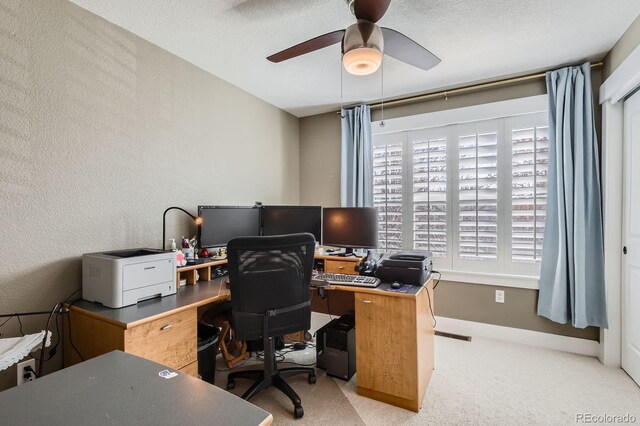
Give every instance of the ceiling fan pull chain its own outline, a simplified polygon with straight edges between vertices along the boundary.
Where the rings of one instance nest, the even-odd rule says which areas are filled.
[[[384,117],[384,57],[381,64],[381,120],[379,124],[381,128],[385,126]]]
[[[342,58],[339,64],[340,68],[340,114],[341,120],[345,118],[344,112],[343,101],[343,71]]]

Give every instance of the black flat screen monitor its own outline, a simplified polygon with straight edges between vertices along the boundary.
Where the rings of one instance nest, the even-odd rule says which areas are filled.
[[[351,253],[353,248],[376,248],[378,240],[378,213],[376,208],[323,208],[323,244],[330,246],[343,247],[347,248],[347,253]]]
[[[198,238],[201,248],[225,246],[232,238],[243,236],[260,236],[260,209],[256,207],[230,206],[198,206],[198,216],[202,218],[202,223],[198,228]]]
[[[282,235],[306,232],[314,235],[317,242],[321,241],[321,231],[322,209],[320,206],[264,206],[262,214],[263,226],[263,235],[267,236],[276,235]]]

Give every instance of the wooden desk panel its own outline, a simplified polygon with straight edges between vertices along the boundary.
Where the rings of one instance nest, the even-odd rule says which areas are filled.
[[[323,299],[319,296],[316,289],[311,289],[311,303],[312,311],[320,313],[328,314],[332,316],[339,316],[354,311],[354,297],[355,293],[352,291],[332,290],[328,291],[327,298]]]
[[[166,364],[176,369],[183,369],[195,362],[197,367],[197,307],[229,299],[230,293],[224,282],[224,277],[192,286],[184,286],[178,289],[176,294],[117,309],[108,308],[96,303],[81,300],[69,306],[70,312],[64,322],[64,341],[63,362],[66,367],[114,350],[120,350],[137,354],[146,358]],[[175,323],[176,330],[161,330],[161,328]],[[165,335],[175,336],[167,341]],[[74,341],[72,346],[70,338]]]
[[[389,293],[359,293],[355,294],[357,388],[358,394],[418,412],[421,406],[434,365],[433,354],[434,332],[432,319],[428,304],[428,292],[432,291],[432,279],[412,297],[397,297]]]

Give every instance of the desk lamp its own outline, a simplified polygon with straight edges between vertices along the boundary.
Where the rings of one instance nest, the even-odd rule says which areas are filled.
[[[179,210],[183,212],[192,218],[195,224],[198,225],[202,224],[203,220],[202,218],[191,214],[189,212],[182,208],[178,207],[169,207],[164,211],[163,216],[163,242],[162,246],[163,250],[165,250],[166,244],[166,215],[168,211],[175,209]]]

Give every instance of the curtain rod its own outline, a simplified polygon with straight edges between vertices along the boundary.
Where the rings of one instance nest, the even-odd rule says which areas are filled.
[[[500,80],[476,84],[435,92],[407,97],[384,102],[384,107],[390,107],[399,105],[408,104],[430,99],[442,97],[446,100],[449,95],[453,95],[481,90],[491,88],[509,85],[511,84],[545,78],[547,72],[538,73]],[[604,62],[591,63],[591,69],[601,68]],[[371,109],[377,109],[381,107],[382,103],[378,102],[370,105]],[[342,111],[337,111],[338,115]]]

